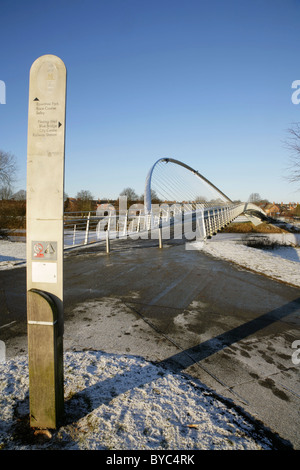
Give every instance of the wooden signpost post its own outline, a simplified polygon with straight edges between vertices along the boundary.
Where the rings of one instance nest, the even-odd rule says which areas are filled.
[[[31,427],[46,428],[56,428],[62,417],[64,404],[63,373],[63,331],[64,327],[63,310],[63,230],[65,122],[66,88],[66,68],[61,59],[52,55],[45,55],[38,58],[32,65],[30,72],[28,124],[27,173],[27,307],[28,333],[30,421]]]

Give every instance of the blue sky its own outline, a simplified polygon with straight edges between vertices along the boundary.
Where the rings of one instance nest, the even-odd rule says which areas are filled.
[[[1,0],[0,7],[0,79],[6,84],[6,104],[0,104],[0,148],[16,156],[19,170],[15,190],[26,188],[27,129],[29,70],[35,59],[44,54],[55,54],[63,60],[67,69],[67,124],[65,158],[65,192],[72,197],[82,189],[89,189],[95,198],[117,197],[124,187],[130,186],[142,195],[147,172],[154,162],[161,157],[171,157],[182,161],[199,171],[233,199],[247,200],[252,191],[271,201],[300,201],[299,187],[286,182],[284,175],[289,155],[283,144],[292,123],[300,121],[300,106],[292,103],[292,82],[300,79],[299,41],[300,37],[300,0],[212,0],[54,0],[47,2],[40,0]]]

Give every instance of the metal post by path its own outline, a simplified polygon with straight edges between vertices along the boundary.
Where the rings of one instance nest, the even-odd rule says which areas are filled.
[[[86,227],[85,236],[84,244],[85,246],[88,242],[89,235],[89,231],[90,215],[90,211],[88,214]]]
[[[73,233],[73,245],[75,245],[76,237],[76,224],[74,224]]]
[[[159,218],[159,224],[158,222],[159,228],[159,248],[162,249],[163,247],[162,232],[162,224],[161,215]]]
[[[162,228],[163,227],[159,226],[159,247],[160,249],[163,248],[162,233]]]
[[[106,233],[106,253],[109,254],[110,252],[110,239],[109,230],[107,230]]]
[[[128,211],[126,211],[124,222],[123,232],[123,236],[127,235],[127,229],[128,215]]]
[[[66,82],[66,68],[61,59],[52,55],[45,55],[38,58],[32,65],[30,73],[28,123],[27,174],[27,231],[26,235],[27,251],[27,309],[28,331],[30,421],[31,427],[48,428],[56,428],[62,417],[64,405],[63,372],[63,331],[64,327],[63,310],[63,227],[64,175],[65,122]]]
[[[206,241],[206,230],[205,225],[204,210],[201,210],[201,211],[197,218],[196,235],[198,229],[198,239],[202,241],[202,240]],[[196,236],[196,241],[197,239],[197,234]]]

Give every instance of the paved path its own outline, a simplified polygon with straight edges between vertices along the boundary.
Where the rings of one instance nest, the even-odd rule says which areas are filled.
[[[296,449],[300,449],[299,419],[300,391],[299,377],[300,366],[292,363],[292,342],[300,339],[300,290],[209,257],[197,251],[186,250],[184,245],[166,244],[161,251],[157,246],[157,242],[132,242],[113,242],[111,255],[107,255],[102,246],[90,246],[83,250],[67,252],[65,262],[65,328],[64,343],[66,349],[95,349],[114,353],[140,355],[151,361],[164,362],[185,373],[191,374],[212,389],[256,418]],[[7,355],[12,356],[26,349],[25,269],[18,269],[0,272],[0,326],[11,324],[0,329],[0,334],[7,344]]]

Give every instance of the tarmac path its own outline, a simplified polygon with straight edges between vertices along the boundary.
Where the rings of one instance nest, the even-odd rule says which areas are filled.
[[[254,417],[296,449],[300,449],[299,417],[300,413],[300,365],[293,362],[293,342],[300,339],[300,289],[278,282],[193,250],[187,250],[184,244],[164,244],[164,249],[158,249],[157,241],[115,241],[110,254],[106,254],[102,245],[91,245],[84,249],[66,252],[64,265],[65,349],[93,349],[115,353],[136,355],[171,366],[198,379],[216,392]],[[26,268],[17,268],[0,272],[0,339],[6,343],[8,358],[26,350]]]

